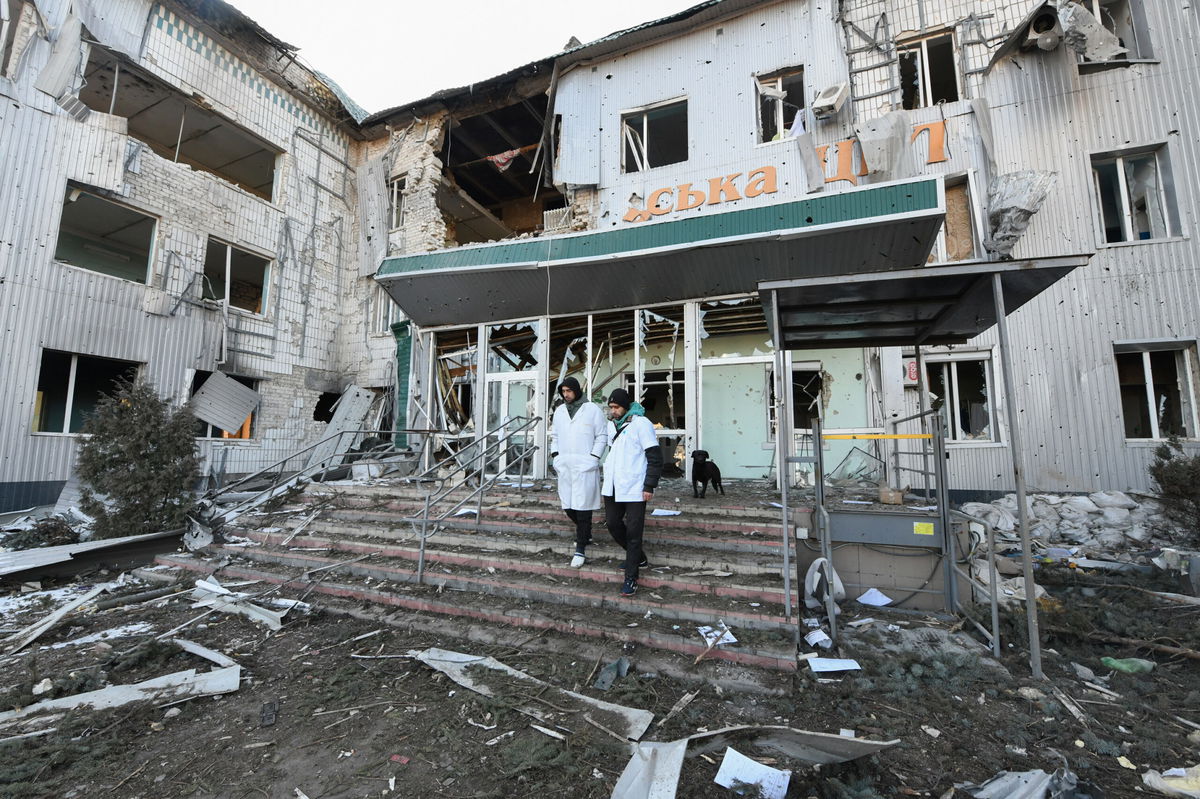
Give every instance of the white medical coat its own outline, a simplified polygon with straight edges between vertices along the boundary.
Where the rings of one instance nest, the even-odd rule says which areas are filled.
[[[613,496],[617,502],[642,502],[647,469],[646,449],[658,445],[653,424],[643,416],[634,416],[620,435],[616,435],[616,426],[611,420],[608,424],[608,433],[612,446],[604,464],[602,492],[604,496]]]
[[[600,408],[592,402],[583,402],[572,419],[565,405],[560,405],[553,414],[550,438],[550,450],[557,453],[552,464],[558,474],[558,490],[563,509],[594,510],[600,508],[600,459],[609,441],[609,424]]]

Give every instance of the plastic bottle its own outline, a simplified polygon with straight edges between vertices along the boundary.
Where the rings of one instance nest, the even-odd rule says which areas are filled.
[[[1151,672],[1155,667],[1156,664],[1152,661],[1136,658],[1131,658],[1117,659],[1109,657],[1102,657],[1100,660],[1102,664],[1109,668],[1114,670],[1132,674],[1138,674]]]

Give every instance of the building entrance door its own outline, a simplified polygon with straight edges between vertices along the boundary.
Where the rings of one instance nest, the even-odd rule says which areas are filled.
[[[527,419],[536,415],[537,405],[536,378],[527,374],[511,373],[500,375],[488,375],[486,388],[487,398],[485,424],[485,430],[490,431],[497,429],[500,425],[520,417]],[[504,475],[524,475],[529,478],[533,473],[533,453],[528,449],[535,442],[537,427],[529,427],[516,435],[500,450],[497,473]],[[499,434],[491,437],[488,442],[490,446],[509,430],[501,430]]]
[[[763,357],[728,359],[721,363],[700,364],[700,446],[720,468],[723,477],[738,478],[767,478],[771,475],[774,447],[770,436],[768,407],[770,397],[768,381],[770,360]]]

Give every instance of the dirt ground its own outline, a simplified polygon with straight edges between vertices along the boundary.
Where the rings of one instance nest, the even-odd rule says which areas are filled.
[[[273,633],[243,617],[214,612],[177,635],[228,654],[244,668],[239,691],[161,708],[146,705],[68,712],[49,735],[0,743],[0,797],[297,797],[440,797],[607,797],[630,756],[627,746],[523,684],[494,682],[495,698],[473,693],[406,654],[432,646],[493,657],[557,687],[655,713],[644,740],[665,741],[737,724],[780,724],[823,733],[851,729],[858,737],[901,742],[877,756],[819,770],[771,754],[771,765],[794,770],[788,797],[842,799],[912,796],[967,797],[955,783],[982,782],[1002,770],[1055,769],[1065,764],[1100,797],[1158,795],[1142,786],[1141,773],[1200,763],[1200,615],[1200,606],[1166,601],[1139,589],[1176,590],[1170,581],[1052,569],[1038,573],[1051,595],[1041,608],[1046,681],[1032,681],[1023,644],[1024,616],[1005,613],[1006,653],[997,664],[951,620],[870,610],[877,622],[848,631],[835,654],[858,659],[863,669],[819,680],[807,669],[793,675],[750,671],[612,644],[604,646],[516,630],[490,630],[491,644],[467,639],[465,629],[420,615],[351,617],[327,612],[290,613],[282,630]],[[143,643],[199,614],[185,595],[70,617],[19,654],[0,659],[0,709],[193,668],[203,671],[212,665],[171,645]],[[729,796],[733,792],[712,783],[721,759],[720,752],[685,760],[679,797]],[[32,595],[0,617],[0,629],[9,633],[41,618],[61,602]],[[1100,662],[1101,656],[1147,658],[1158,664],[1149,675],[1114,673]],[[633,667],[605,693],[591,687],[600,668],[625,654]],[[535,703],[565,740],[542,734],[515,707]],[[123,637],[52,647],[126,625],[140,625]],[[657,724],[680,698],[699,688],[696,698],[665,724]],[[868,614],[848,604],[842,623]],[[49,677],[51,690],[34,698],[33,687]],[[0,738],[22,731],[2,727]]]

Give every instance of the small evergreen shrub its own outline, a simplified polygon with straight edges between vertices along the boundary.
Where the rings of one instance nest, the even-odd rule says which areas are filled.
[[[81,509],[95,519],[94,537],[109,538],[178,529],[186,525],[187,512],[194,506],[193,487],[199,475],[199,462],[196,454],[194,418],[188,408],[173,409],[143,380],[115,382],[113,393],[102,395],[93,414],[85,421],[76,467],[83,485]]]
[[[1154,461],[1149,468],[1155,495],[1162,505],[1166,517],[1182,528],[1189,543],[1200,546],[1200,453],[1191,455],[1186,454],[1178,438],[1173,437],[1156,449]]]

